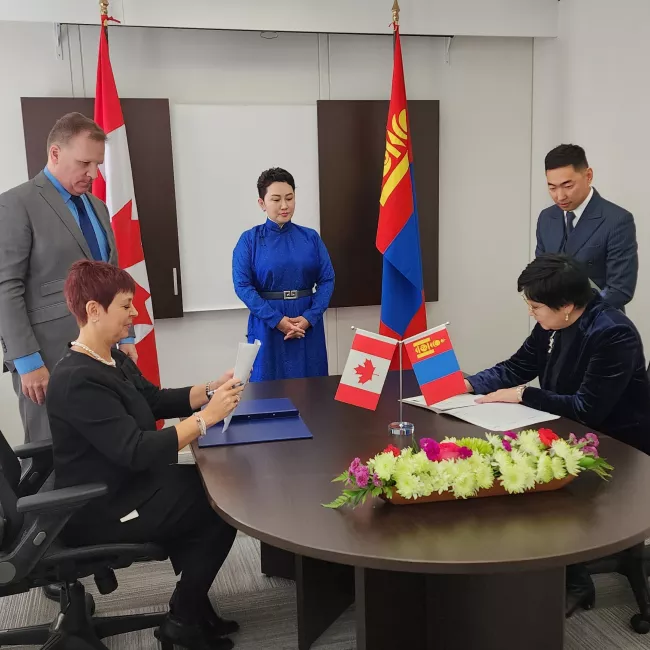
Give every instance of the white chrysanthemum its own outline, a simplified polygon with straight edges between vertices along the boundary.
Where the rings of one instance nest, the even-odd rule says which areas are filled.
[[[468,461],[474,473],[478,488],[487,489],[493,486],[494,480],[494,473],[489,460],[477,454],[468,459]]]
[[[406,472],[402,472],[395,477],[397,493],[406,499],[416,498],[422,496],[424,487],[421,480],[412,474]]]
[[[537,457],[542,453],[543,447],[539,439],[538,431],[529,430],[518,433],[517,446],[524,452],[532,456]]]
[[[521,493],[526,490],[527,482],[527,476],[525,468],[512,463],[508,466],[504,467],[501,474],[500,481],[505,490],[510,493]]]
[[[411,457],[411,466],[414,473],[419,475],[420,474],[429,472],[432,461],[429,460],[424,451],[420,451]]]
[[[397,461],[397,458],[391,453],[378,454],[374,459],[374,471],[382,481],[386,481],[390,480],[395,469]]]
[[[537,463],[535,457],[514,448],[510,455],[513,462],[522,464],[527,465],[532,469],[536,468]]]
[[[571,453],[571,448],[566,441],[561,439],[557,439],[552,442],[551,447],[552,451],[558,456],[564,459]]]
[[[527,460],[521,462],[516,462],[515,465],[517,469],[521,474],[521,480],[526,490],[534,488],[535,484],[536,470],[536,466],[531,466]]]
[[[501,437],[491,433],[485,433],[485,437],[487,441],[491,444],[495,451],[503,448],[502,443],[502,439]]]
[[[418,478],[420,479],[422,485],[421,490],[421,496],[428,496],[433,493],[434,489],[434,483],[431,475],[427,473],[422,473],[424,474],[420,474]]]
[[[552,467],[554,478],[558,479],[562,479],[566,477],[567,473],[565,463],[563,459],[558,456],[554,456],[551,460]]]
[[[538,459],[536,477],[537,482],[542,483],[549,483],[554,477],[554,473],[551,458],[547,452],[543,452]]]
[[[448,467],[451,462],[448,461],[439,462],[433,463],[430,473],[430,479],[432,490],[437,492],[440,494],[448,490],[450,486],[452,477]]]
[[[564,456],[564,460],[567,472],[571,475],[576,476],[580,473],[581,469],[580,462],[584,455],[582,451],[576,447],[569,447],[568,453]]]

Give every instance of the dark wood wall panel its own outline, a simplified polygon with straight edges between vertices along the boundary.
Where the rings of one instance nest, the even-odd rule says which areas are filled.
[[[336,273],[336,286],[330,307],[347,307],[381,304],[382,257],[375,246],[386,137],[386,125],[389,101],[340,101],[324,100],[318,102],[318,134],[321,236],[329,251]],[[427,301],[436,301],[438,297],[439,197],[439,101],[408,101],[409,120],[413,139],[414,171],[422,254],[425,297]]]
[[[130,98],[121,100],[128,137],[136,200],[155,318],[183,317],[182,291],[172,153],[169,107],[168,99],[144,99]],[[94,98],[21,98],[28,171],[30,178],[42,170],[47,161],[46,144],[48,134],[56,120],[66,113],[76,111],[93,118]],[[177,294],[174,290],[174,268],[177,274]]]

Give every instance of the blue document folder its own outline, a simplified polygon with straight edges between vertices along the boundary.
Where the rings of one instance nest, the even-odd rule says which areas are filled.
[[[198,440],[199,448],[289,440],[304,439],[313,437],[311,433],[300,416],[298,410],[289,399],[285,398],[271,399],[249,400],[242,402],[233,413],[230,425],[226,432],[222,432],[223,422],[218,423],[208,429],[206,435]]]

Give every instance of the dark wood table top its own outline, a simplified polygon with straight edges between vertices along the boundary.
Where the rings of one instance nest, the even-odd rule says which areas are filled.
[[[382,450],[391,440],[386,425],[398,417],[398,373],[391,373],[376,413],[339,403],[333,400],[339,377],[328,377],[258,383],[247,386],[244,399],[290,397],[313,434],[313,439],[193,450],[206,488],[216,510],[235,527],[276,547],[323,560],[377,569],[437,573],[490,573],[522,569],[533,570],[586,561],[620,551],[644,540],[650,533],[650,457],[611,438],[603,437],[600,451],[616,469],[609,483],[585,473],[565,488],[556,492],[397,506],[373,499],[360,508],[332,510],[320,507],[338,496],[342,484],[330,482],[358,455],[363,461]],[[482,430],[449,416],[440,416],[423,409],[404,405],[404,417],[415,424],[417,437],[482,436]],[[588,429],[563,418],[548,425],[561,434],[583,435]],[[405,373],[404,397],[420,394],[412,373]]]

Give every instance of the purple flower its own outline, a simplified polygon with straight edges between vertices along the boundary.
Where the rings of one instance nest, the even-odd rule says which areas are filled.
[[[518,434],[514,432],[510,431],[508,431],[504,433],[504,437],[507,437],[512,439],[513,440],[519,439],[518,438]]]
[[[585,439],[589,442],[591,446],[596,447],[600,446],[599,445],[599,440],[597,436],[593,433],[589,433],[585,434]]]
[[[473,450],[467,447],[463,446],[461,448],[460,446],[459,458],[461,459],[465,459],[470,458],[473,454]]]
[[[382,487],[382,485],[383,485],[381,480],[376,473],[374,473],[372,478],[373,484],[376,487]]]
[[[599,456],[598,452],[595,446],[588,445],[582,448],[582,450],[584,454],[593,456],[594,458],[598,458]]]
[[[430,461],[435,461],[439,460],[440,454],[440,444],[436,441],[432,439],[428,438],[422,438],[420,441],[420,447],[425,453],[427,457]]]
[[[358,459],[358,457],[354,459],[350,465],[348,470],[351,474],[355,474],[361,462],[359,457]]]
[[[511,452],[512,450],[512,446],[509,441],[504,439],[503,441],[502,439],[502,444],[504,448],[507,452]]]
[[[363,488],[368,487],[369,477],[369,471],[367,466],[361,466],[356,469],[355,476],[356,482],[358,487]]]
[[[568,441],[570,445],[576,445],[578,444],[578,440],[574,433],[570,433]]]

